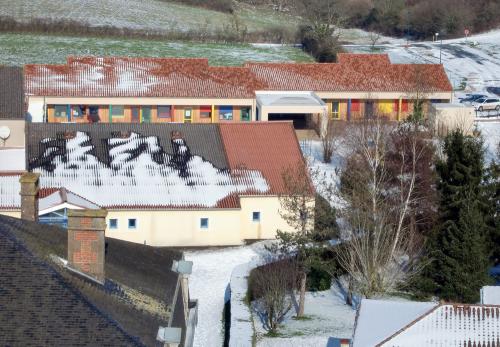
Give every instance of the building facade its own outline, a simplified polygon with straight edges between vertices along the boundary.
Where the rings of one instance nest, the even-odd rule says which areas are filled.
[[[29,114],[34,122],[64,123],[68,122],[81,123],[161,123],[166,122],[205,123],[292,120],[297,127],[309,127],[311,115],[325,114],[332,119],[350,120],[363,117],[382,116],[392,120],[404,120],[413,110],[413,104],[420,99],[426,104],[433,102],[450,102],[452,95],[452,88],[442,65],[422,64],[392,64],[386,54],[339,54],[338,63],[248,63],[241,67],[209,67],[207,59],[165,58],[69,57],[66,65],[25,65],[25,88]]]

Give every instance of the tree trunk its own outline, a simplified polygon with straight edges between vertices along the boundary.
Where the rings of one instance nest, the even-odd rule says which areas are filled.
[[[350,278],[348,281],[348,285],[346,299],[346,305],[351,306],[352,306],[353,302],[352,291],[352,282]]]
[[[299,302],[299,306],[297,314],[297,317],[303,317],[304,315],[305,296],[306,288],[306,284],[307,276],[305,272],[303,272],[300,281],[300,285]]]

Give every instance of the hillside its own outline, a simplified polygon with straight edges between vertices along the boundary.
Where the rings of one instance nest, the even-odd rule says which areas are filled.
[[[152,40],[109,38],[79,37],[47,35],[0,33],[0,65],[21,65],[31,63],[64,63],[68,55],[124,56],[153,57],[207,57],[211,65],[240,65],[246,61],[312,61],[311,57],[298,48],[286,46],[255,46],[244,44],[224,44],[180,42],[167,42]]]
[[[202,30],[215,31],[230,23],[233,17],[231,14],[190,6],[168,1],[150,0],[88,0],[84,1],[74,0],[0,0],[0,16],[9,16],[21,21],[28,21],[34,18],[56,20],[71,20],[93,26],[112,26],[116,27],[146,30],[150,29],[154,30],[177,31]],[[235,13],[237,17],[247,28],[249,32],[264,31],[278,26],[295,31],[299,18],[274,11],[268,6],[255,7],[247,4],[235,2]]]

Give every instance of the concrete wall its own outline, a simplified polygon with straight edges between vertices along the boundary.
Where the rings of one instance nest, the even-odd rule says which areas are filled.
[[[471,134],[474,130],[474,126],[475,112],[473,107],[467,106],[460,104],[438,104],[430,106],[429,119],[429,125],[435,134],[442,136],[455,129],[460,129],[466,134]]]
[[[9,138],[5,142],[5,147],[25,147],[25,120],[8,120],[0,119],[0,126],[7,126],[11,132]],[[2,145],[2,141],[0,139],[0,146]]]

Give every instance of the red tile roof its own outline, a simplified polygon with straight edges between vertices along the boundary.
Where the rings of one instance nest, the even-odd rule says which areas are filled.
[[[26,65],[24,69],[25,77],[25,88],[27,95],[81,97],[182,97],[235,98],[254,98],[256,90],[296,90],[333,92],[337,91],[352,92],[411,92],[418,88],[427,92],[451,92],[452,88],[442,65],[422,64],[391,64],[387,54],[339,54],[338,63],[248,63],[241,67],[210,67],[207,59],[187,58],[69,57],[66,65]]]
[[[428,64],[391,64],[387,54],[339,54],[339,63],[306,63],[302,64],[290,63],[249,63],[245,65],[252,71],[260,82],[266,85],[266,90],[303,90],[319,92],[405,92],[409,93],[413,91],[438,92],[452,92],[452,87],[442,65]]]
[[[299,146],[292,122],[256,122],[254,123],[223,123],[219,124],[222,139],[226,153],[229,166],[232,171],[242,168],[260,171],[269,183],[271,189],[267,194],[277,194],[286,193],[282,176],[284,171],[289,168],[300,163],[304,160]]]
[[[209,67],[207,59],[179,58],[142,58],[108,57],[101,58],[93,57],[69,57],[66,65],[25,65],[25,88],[28,95],[88,97],[202,97],[225,98],[253,98],[257,82],[249,70],[241,67]]]

